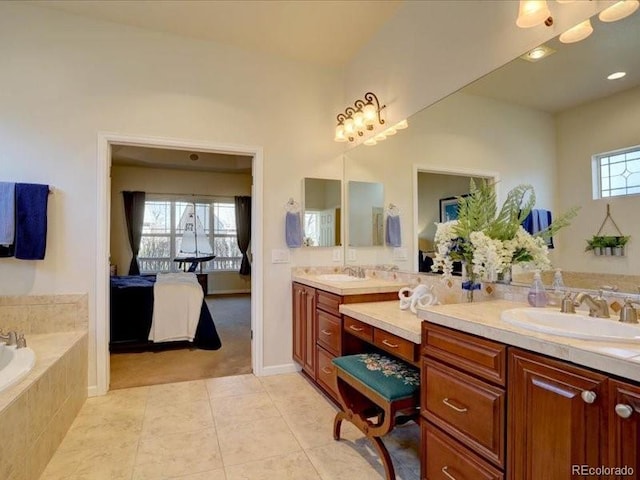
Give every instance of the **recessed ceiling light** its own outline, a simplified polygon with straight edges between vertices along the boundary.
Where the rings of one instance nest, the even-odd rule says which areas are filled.
[[[625,76],[626,76],[626,72],[616,72],[607,76],[607,79],[612,80],[614,80],[622,78]]]
[[[531,62],[535,62],[547,57],[555,52],[555,50],[545,45],[540,45],[521,56],[520,58],[527,61]]]

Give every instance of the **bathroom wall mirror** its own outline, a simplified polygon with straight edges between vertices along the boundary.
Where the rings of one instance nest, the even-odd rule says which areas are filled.
[[[555,53],[534,63],[519,58],[409,118],[409,127],[373,146],[358,145],[345,153],[345,180],[384,181],[386,198],[401,208],[403,244],[407,251],[407,260],[396,258],[392,249],[385,249],[385,258],[376,257],[377,263],[395,263],[401,270],[418,271],[419,250],[429,250],[435,227],[427,224],[440,215],[435,197],[458,195],[461,185],[447,193],[438,191],[444,184],[437,175],[496,178],[499,203],[509,190],[520,183],[530,183],[535,187],[538,208],[546,208],[557,214],[575,205],[582,206],[578,216],[557,235],[551,258],[554,265],[567,271],[635,275],[640,271],[640,233],[635,212],[640,208],[640,195],[593,199],[592,155],[640,145],[640,54],[640,11],[620,21],[608,23],[592,18],[593,34],[581,42],[565,45],[556,38],[546,43]],[[606,260],[584,251],[585,241],[597,232],[609,202],[621,230],[632,236],[625,256]],[[607,75],[624,70],[627,75],[617,80],[608,80]]]
[[[341,221],[342,215],[342,181],[334,179],[314,178],[305,178],[303,182],[304,200],[304,245],[310,247],[332,247],[342,245]]]
[[[353,247],[361,247],[382,246],[384,242],[384,188],[382,183],[354,181],[348,181],[348,246]]]

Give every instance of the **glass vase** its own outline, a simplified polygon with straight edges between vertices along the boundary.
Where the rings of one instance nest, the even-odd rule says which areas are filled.
[[[466,303],[470,303],[474,301],[474,293],[476,290],[480,290],[481,286],[480,280],[478,276],[473,272],[473,266],[471,262],[463,262],[462,269],[463,274],[462,281],[462,288],[463,290],[462,301]]]

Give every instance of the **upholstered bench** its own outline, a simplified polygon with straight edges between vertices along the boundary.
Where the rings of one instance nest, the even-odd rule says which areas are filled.
[[[395,426],[417,418],[419,405],[419,390],[420,374],[419,369],[392,357],[376,353],[366,353],[333,358],[333,363],[336,367],[337,383],[342,410],[336,414],[334,421],[334,439],[339,440],[342,420],[347,420],[354,424],[372,443],[378,452],[384,468],[387,480],[395,480],[395,471],[388,451],[380,437],[390,432]]]

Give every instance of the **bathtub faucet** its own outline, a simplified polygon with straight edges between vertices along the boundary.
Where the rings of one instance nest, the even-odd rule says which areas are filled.
[[[5,336],[4,331],[0,329],[0,342],[5,341],[7,346],[10,346],[17,345],[17,333],[14,331],[10,331]]]

